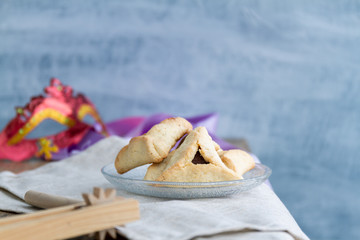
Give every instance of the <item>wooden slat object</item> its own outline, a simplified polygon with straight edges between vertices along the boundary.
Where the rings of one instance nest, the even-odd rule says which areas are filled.
[[[136,220],[140,218],[138,202],[132,199],[117,198],[115,201],[100,203],[96,205],[86,206],[82,203],[46,210],[39,211],[35,213],[4,218],[0,220],[0,239],[19,240],[17,239],[36,240],[42,240],[61,239],[73,237],[89,233],[111,228],[115,226],[125,224]]]

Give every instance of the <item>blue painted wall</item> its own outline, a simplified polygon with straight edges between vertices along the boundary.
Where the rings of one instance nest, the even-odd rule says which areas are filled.
[[[32,95],[39,94],[53,76],[87,94],[98,107],[103,118],[107,121],[130,115],[146,115],[163,112],[184,116],[190,116],[202,113],[217,112],[221,115],[217,134],[223,137],[245,137],[261,160],[273,169],[272,182],[277,193],[306,233],[313,239],[360,239],[358,227],[360,220],[359,191],[360,171],[360,96],[360,1],[282,1],[278,0],[262,1],[250,0],[236,1],[12,1],[0,0],[0,124],[1,129],[14,115],[13,106],[25,104]]]

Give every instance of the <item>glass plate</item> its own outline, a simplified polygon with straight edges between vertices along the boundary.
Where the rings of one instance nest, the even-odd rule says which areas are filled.
[[[218,197],[222,197],[249,190],[263,183],[271,174],[271,168],[257,162],[254,168],[243,175],[244,179],[231,181],[209,182],[171,182],[149,181],[143,179],[149,165],[142,166],[134,169],[124,174],[118,174],[113,163],[103,167],[101,171],[105,178],[113,185],[117,188],[133,193],[149,196],[178,199],[201,198]]]

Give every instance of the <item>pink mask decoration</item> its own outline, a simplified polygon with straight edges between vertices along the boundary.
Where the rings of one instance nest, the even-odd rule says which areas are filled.
[[[46,96],[41,95],[31,98],[30,102],[25,107],[16,107],[16,117],[10,121],[0,134],[0,159],[9,159],[15,161],[22,161],[33,156],[43,157],[47,160],[52,160],[52,154],[70,146],[78,143],[93,126],[82,121],[86,115],[92,116],[100,127],[99,132],[104,136],[109,136],[105,126],[91,101],[82,94],[73,95],[73,89],[69,86],[64,86],[58,79],[54,78],[50,80],[50,85],[44,89]],[[57,134],[36,139],[26,139],[25,137],[46,119],[51,119],[67,127],[66,130]]]

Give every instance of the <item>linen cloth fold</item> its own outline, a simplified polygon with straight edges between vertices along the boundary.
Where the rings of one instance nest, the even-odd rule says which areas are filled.
[[[122,234],[130,239],[140,240],[145,239],[172,239],[176,240],[199,239],[308,239],[299,227],[294,219],[274,192],[267,185],[263,184],[251,190],[235,195],[221,198],[191,199],[186,200],[164,199],[133,194],[121,190],[117,190],[118,195],[128,198],[134,198],[140,202],[140,220],[117,228]],[[37,210],[23,201],[26,191],[33,190],[81,200],[81,193],[91,192],[94,186],[106,188],[112,187],[102,175],[100,170],[104,165],[113,162],[119,150],[129,142],[125,139],[114,136],[101,140],[82,152],[72,156],[59,162],[52,162],[36,169],[17,174],[7,171],[0,172],[0,210],[28,213]]]

